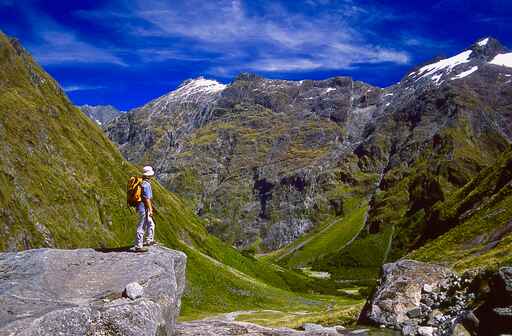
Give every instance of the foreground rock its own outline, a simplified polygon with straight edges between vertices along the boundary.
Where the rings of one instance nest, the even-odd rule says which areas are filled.
[[[468,272],[463,275],[459,276],[446,267],[409,260],[402,260],[395,263],[390,263],[383,266],[382,277],[379,285],[361,313],[360,322],[378,325],[384,325],[401,331],[403,335],[496,335],[512,333],[512,267],[504,267],[494,274],[486,272]]]
[[[113,252],[105,253],[90,249],[68,250],[45,249],[31,250],[18,253],[0,253],[0,335],[66,335],[70,336],[97,335],[138,335],[173,335],[176,318],[179,314],[181,298],[185,283],[186,256],[182,253],[161,247],[153,247],[146,253]],[[134,300],[122,296],[127,284],[134,282],[140,284],[144,290],[143,296]]]
[[[212,336],[214,335],[219,336],[242,335],[261,336],[265,335],[286,336],[304,335],[304,333],[296,330],[284,328],[278,329],[273,329],[260,326],[252,323],[218,320],[202,320],[200,321],[196,321],[181,323],[176,326],[176,336]]]
[[[485,287],[485,279],[481,285],[488,293],[485,302],[475,310],[475,314],[479,320],[478,331],[483,334],[484,332],[490,335],[507,334],[512,334],[512,267],[502,267],[497,273],[492,275],[487,283],[488,287]]]
[[[247,322],[234,321],[219,319],[208,319],[181,323],[177,324],[176,329],[176,336],[230,336],[234,335],[241,336],[329,336],[343,335],[350,336],[360,336],[369,335],[369,329],[347,330],[342,327],[325,327],[315,324],[305,324],[305,330],[301,331],[287,328],[270,328]],[[386,331],[378,332],[372,331],[371,335],[375,336],[382,335],[392,335]]]
[[[383,265],[383,272],[380,285],[374,294],[369,305],[367,305],[364,314],[369,321],[380,325],[384,325],[400,329],[405,326],[410,319],[421,316],[427,309],[427,305],[422,305],[422,292],[429,293],[438,288],[449,288],[449,281],[456,275],[446,268],[410,260],[403,260],[395,263],[391,263]]]

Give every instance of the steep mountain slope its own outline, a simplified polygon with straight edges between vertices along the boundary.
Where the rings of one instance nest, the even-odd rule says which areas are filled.
[[[181,98],[179,91],[200,87],[203,79],[188,81],[178,90],[155,101],[161,101],[173,96],[173,102],[155,110],[153,102],[107,125],[106,132],[120,147],[125,156],[134,162],[149,160],[158,163],[158,172],[167,187],[193,200],[198,213],[209,221],[208,230],[236,246],[254,251],[277,250],[264,257],[290,267],[312,266],[338,272],[343,277],[375,277],[382,262],[398,258],[447,232],[451,227],[426,224],[436,203],[444,201],[478,175],[482,170],[495,164],[499,156],[507,149],[512,138],[512,74],[511,53],[493,38],[484,38],[456,56],[431,61],[414,69],[395,85],[382,89],[341,77],[320,81],[288,81],[264,79],[251,74],[242,74],[227,86],[208,81],[216,90],[200,89],[194,99]],[[180,132],[164,125],[179,125]]]
[[[130,217],[130,212],[124,205],[125,201],[123,196],[126,174],[123,170],[134,171],[122,158],[116,148],[102,134],[101,130],[77,109],[71,106],[63,91],[32,59],[16,40],[8,40],[3,34],[1,38],[0,78],[2,89],[0,96],[0,150],[2,158],[0,164],[2,223],[0,249],[5,250],[25,249],[40,246],[60,245],[64,241],[68,247],[118,244],[129,224],[125,219]]]
[[[438,238],[430,241],[420,248],[412,252],[409,256],[419,260],[448,262],[458,270],[464,270],[485,265],[490,268],[495,269],[512,263],[512,147],[492,166],[481,171],[474,179],[448,198],[445,202],[440,202],[435,205],[419,230],[425,235],[436,236],[441,232],[446,232]]]
[[[258,248],[275,249],[291,242],[326,219],[340,214],[343,210],[338,185],[344,174],[337,163],[339,158],[348,155],[361,138],[362,127],[373,114],[379,113],[382,105],[378,98],[380,89],[342,77],[321,81],[303,81],[299,82],[264,79],[253,75],[243,74],[227,87],[202,79],[185,82],[179,89],[115,120],[105,127],[109,137],[118,144],[125,157],[134,162],[155,162],[158,175],[167,187],[195,201],[199,213],[209,220],[209,231],[242,248],[254,243]]]
[[[63,248],[92,247],[106,249],[130,245],[133,238],[136,218],[134,212],[126,207],[125,188],[128,177],[139,171],[124,160],[119,152],[93,121],[72,105],[58,85],[31,57],[16,40],[9,39],[0,32],[0,154],[2,158],[0,163],[0,250],[14,251],[40,247],[56,247]],[[156,207],[157,239],[167,246],[184,251],[188,255],[187,274],[187,288],[183,301],[183,312],[186,317],[251,308],[276,308],[294,310],[319,311],[332,301],[341,306],[356,304],[360,301],[346,298],[293,293],[289,290],[308,292],[322,289],[305,277],[270,264],[247,257],[208,234],[199,218],[179,199],[154,182],[154,191]]]
[[[412,72],[396,85],[388,89],[388,94],[392,99],[382,118],[369,123],[366,128],[367,138],[355,151],[359,158],[359,165],[366,171],[375,171],[375,167],[381,170],[381,178],[376,191],[371,198],[365,229],[351,245],[336,253],[331,253],[317,259],[313,269],[333,272],[337,276],[344,278],[357,274],[378,276],[378,266],[386,261],[392,261],[430,241],[436,246],[436,239],[459,224],[474,225],[473,230],[481,233],[486,230],[484,226],[454,220],[450,225],[434,215],[439,207],[455,193],[460,193],[468,182],[486,189],[486,182],[478,174],[488,167],[495,167],[502,153],[510,147],[512,89],[509,78],[512,74],[512,68],[497,66],[491,62],[499,55],[507,55],[506,51],[495,39],[485,39],[457,56],[425,65]],[[450,260],[451,251],[459,249],[461,240],[457,243],[439,240],[436,260]],[[470,239],[463,244],[466,249],[479,249],[480,242]],[[495,223],[495,227],[503,226],[509,219],[505,216]],[[419,76],[429,69],[436,69],[432,73]],[[480,258],[481,266],[486,266],[485,260]],[[498,251],[490,247],[491,254]],[[485,210],[488,205],[481,203]],[[469,69],[479,68],[469,73]],[[505,239],[505,234],[497,240]]]
[[[117,109],[111,105],[96,105],[94,106],[85,104],[77,107],[100,126],[109,122],[113,119],[119,116],[122,112]]]
[[[395,257],[412,248],[420,246],[428,239],[434,238],[443,231],[419,234],[416,227],[437,201],[442,201],[453,192],[467,183],[484,168],[492,165],[508,146],[512,138],[511,97],[512,90],[509,79],[512,69],[491,64],[496,55],[506,54],[506,50],[495,40],[489,38],[475,44],[469,49],[453,57],[426,65],[406,76],[397,86],[390,88],[393,99],[389,107],[387,122],[378,121],[368,126],[368,138],[356,151],[362,162],[371,162],[370,170],[378,164],[382,167],[382,177],[378,191],[372,200],[368,223],[368,232],[379,233],[383,228],[391,226],[396,228],[393,250]],[[380,156],[371,155],[380,149]]]

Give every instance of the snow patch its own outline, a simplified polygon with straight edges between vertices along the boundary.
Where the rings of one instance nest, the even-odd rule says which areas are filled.
[[[450,79],[453,80],[460,79],[466,77],[470,75],[479,69],[477,68],[479,67],[475,66],[470,69],[459,74],[452,78]]]
[[[383,95],[385,96],[383,97],[387,96],[391,96],[395,95],[392,93],[388,93]]]
[[[330,93],[328,92],[334,91],[337,89],[335,88],[330,87],[326,89],[325,92],[326,93]]]
[[[391,103],[390,104],[389,102],[385,104],[386,107],[390,105]]]
[[[489,40],[489,38],[486,38],[478,42],[478,45],[482,47],[486,45],[487,45],[487,44]]]
[[[472,52],[471,50],[468,50],[449,58],[441,60],[435,63],[430,64],[422,67],[417,72],[413,72],[410,76],[413,74],[420,76],[418,79],[429,76],[432,76],[432,79],[436,80],[436,84],[441,76],[439,75],[433,76],[437,72],[442,70],[449,73],[458,65],[466,63],[470,61],[469,58]],[[437,79],[433,78],[436,77]]]
[[[443,82],[438,81],[441,79],[442,75],[443,74],[437,74],[432,76],[432,80],[435,81],[436,85],[438,85],[442,83]]]
[[[95,119],[95,122],[99,125],[101,126],[102,124],[102,122],[97,119]]]
[[[218,96],[227,86],[214,80],[205,79],[203,76],[195,79],[191,79],[184,82],[175,90],[165,95],[158,98],[151,102],[154,107],[161,111],[166,111],[171,104],[177,103],[181,104],[186,103],[191,103],[203,105],[205,106],[215,100]]]
[[[176,90],[176,92],[189,93],[200,91],[206,93],[216,93],[225,89],[226,85],[220,83],[214,80],[206,79],[200,76],[199,78],[191,80],[185,83]]]
[[[512,53],[507,53],[505,54],[499,54],[494,57],[489,63],[492,64],[504,66],[508,67],[512,67]]]

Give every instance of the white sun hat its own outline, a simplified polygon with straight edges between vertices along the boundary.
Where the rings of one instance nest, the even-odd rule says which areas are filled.
[[[154,171],[152,167],[150,166],[147,166],[143,167],[143,176],[152,176],[154,175]]]

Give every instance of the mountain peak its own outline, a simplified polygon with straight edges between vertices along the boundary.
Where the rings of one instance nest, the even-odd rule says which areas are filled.
[[[429,79],[438,86],[448,78],[452,79],[460,79],[468,76],[475,72],[485,64],[489,63],[500,65],[506,65],[510,63],[506,48],[495,38],[489,36],[480,38],[468,48],[453,56],[445,58],[436,58],[427,63],[416,68],[405,77],[405,80],[415,82],[421,79]]]
[[[262,79],[264,78],[257,75],[255,73],[243,72],[242,72],[238,74],[238,76],[233,80],[236,81],[252,81],[258,79]]]
[[[472,52],[471,58],[475,59],[480,59],[485,61],[489,61],[498,54],[507,52],[507,49],[496,39],[492,37],[485,37],[476,41],[468,50],[471,50]]]
[[[219,82],[215,80],[209,79],[204,78],[203,76],[199,76],[199,77],[192,79],[185,80],[177,89],[175,92],[188,93],[195,92],[199,91],[207,93],[216,93],[221,91],[225,89],[226,85]]]

